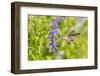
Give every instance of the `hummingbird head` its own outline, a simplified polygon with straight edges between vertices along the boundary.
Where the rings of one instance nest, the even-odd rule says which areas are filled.
[[[63,40],[64,39],[68,38],[66,36],[62,36]]]

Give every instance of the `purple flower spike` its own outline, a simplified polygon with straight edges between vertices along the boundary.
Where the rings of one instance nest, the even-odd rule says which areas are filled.
[[[57,59],[61,59],[63,54],[64,54],[64,51],[60,51],[56,58]]]
[[[53,22],[52,27],[53,28],[49,30],[49,32],[50,44],[49,43],[50,51],[51,53],[55,52],[57,49],[57,47],[55,35],[59,34],[58,33],[57,28],[58,30],[58,24],[60,19],[59,18],[55,18],[52,22]]]

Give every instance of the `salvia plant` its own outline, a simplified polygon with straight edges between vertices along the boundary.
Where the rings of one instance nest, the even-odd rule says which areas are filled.
[[[58,29],[59,18],[55,18],[52,22],[53,22],[52,27],[53,28],[49,30],[49,32],[50,44],[49,45],[50,49],[49,49],[51,53],[55,52],[57,50],[56,37],[55,37],[58,33],[57,29]]]
[[[58,33],[57,29],[60,28],[58,26],[60,19],[61,18],[56,18],[51,22],[53,22],[52,27],[53,28],[49,30],[49,35],[50,41],[49,48],[50,46],[49,51],[52,53],[56,51],[58,47],[57,46],[56,40],[56,36]],[[61,51],[57,56],[57,59],[60,59],[62,56],[64,52],[65,51]]]

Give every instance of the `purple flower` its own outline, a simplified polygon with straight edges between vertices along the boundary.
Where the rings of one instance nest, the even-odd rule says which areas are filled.
[[[81,23],[83,19],[83,17],[79,17],[78,16],[77,21],[76,29],[79,29],[81,27]]]
[[[66,19],[68,17],[64,16],[63,19]]]
[[[57,29],[58,27],[58,25],[60,18],[56,18],[53,20],[53,24],[52,25],[54,29]]]
[[[61,59],[63,54],[64,54],[64,53],[63,49],[62,51],[60,51],[56,58],[57,59]]]
[[[49,33],[54,34],[54,35],[58,34],[58,33],[57,29],[53,28],[50,30],[49,29]]]
[[[55,23],[58,24],[60,19],[59,18],[55,18],[53,21],[54,25]]]
[[[53,22],[52,27],[53,28],[49,30],[49,35],[50,41],[49,45],[51,54],[52,53],[55,52],[57,49],[57,47],[55,35],[59,34],[58,33],[57,28],[58,30],[58,24],[60,19],[59,18],[55,18],[52,22]]]

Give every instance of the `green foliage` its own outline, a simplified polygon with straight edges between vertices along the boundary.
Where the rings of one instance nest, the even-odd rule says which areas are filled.
[[[29,61],[34,60],[52,60],[56,59],[57,56],[62,49],[64,52],[64,53],[61,59],[72,59],[87,58],[88,56],[88,30],[87,26],[88,28],[88,23],[87,18],[83,18],[82,23],[81,21],[81,26],[79,30],[75,30],[81,34],[75,38],[74,41],[75,43],[76,41],[77,45],[75,45],[62,38],[62,36],[67,34],[70,29],[69,25],[72,25],[72,27],[76,27],[77,23],[77,17],[66,17],[64,20],[64,18],[60,16],[60,21],[58,25],[59,26],[58,30],[59,34],[58,33],[56,37],[57,39],[56,41],[58,49],[53,53],[50,53],[49,50],[49,46],[50,40],[48,36],[49,36],[49,32],[48,32],[52,27],[52,20],[57,17],[55,16],[39,16],[29,15],[28,18],[28,59]]]

